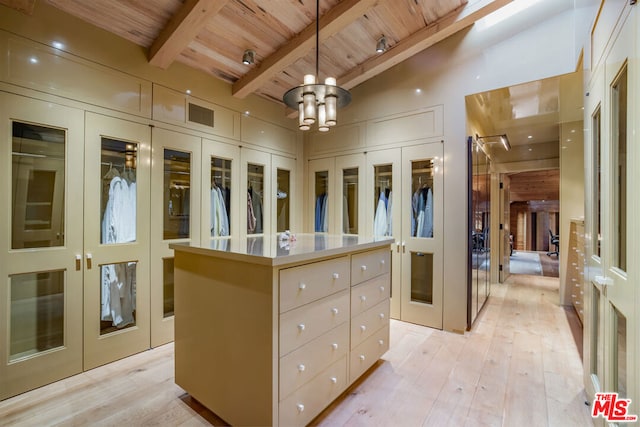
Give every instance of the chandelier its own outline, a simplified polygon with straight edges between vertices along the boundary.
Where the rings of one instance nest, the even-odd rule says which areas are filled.
[[[332,77],[326,77],[324,84],[318,82],[319,72],[319,0],[316,0],[316,66],[315,75],[310,74],[304,75],[303,84],[287,91],[283,97],[284,103],[289,107],[299,112],[299,129],[304,131],[310,129],[312,124],[318,122],[318,130],[322,132],[328,131],[330,127],[337,124],[337,108],[347,106],[351,100],[351,95],[349,91],[336,85],[336,79]]]

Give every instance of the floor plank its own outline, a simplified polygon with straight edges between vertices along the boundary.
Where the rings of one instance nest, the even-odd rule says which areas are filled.
[[[471,331],[463,335],[450,333],[392,320],[390,349],[377,364],[311,423],[318,426],[460,426],[477,427],[518,425],[580,427],[593,425],[585,399],[580,356],[565,308],[558,305],[558,278],[512,275],[506,284],[492,286],[492,294]],[[224,421],[198,403],[174,383],[173,344],[168,344],[0,402],[0,424],[8,426],[120,426],[124,425],[193,426],[225,425]]]

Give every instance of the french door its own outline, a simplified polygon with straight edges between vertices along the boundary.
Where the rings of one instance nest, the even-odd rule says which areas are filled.
[[[87,112],[85,137],[84,238],[84,366],[86,370],[150,348],[149,286],[150,265],[149,261],[150,173],[150,128],[146,125],[104,116]]]
[[[82,111],[0,92],[0,170],[3,174],[3,187],[0,206],[0,238],[2,255],[0,261],[0,400],[82,371],[83,226],[82,209],[77,209],[77,204],[82,204],[83,182],[83,144],[84,115]]]
[[[435,328],[443,329],[443,181],[442,144],[438,141],[414,146],[370,152],[366,153],[367,181],[371,186],[365,198],[367,231],[376,236],[393,238],[395,243],[392,247],[392,262],[391,317],[410,322]]]

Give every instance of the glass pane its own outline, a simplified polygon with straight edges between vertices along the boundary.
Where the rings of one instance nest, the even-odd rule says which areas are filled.
[[[190,234],[190,204],[191,154],[186,152],[164,149],[164,217],[163,238],[166,240],[173,239],[188,238]]]
[[[65,152],[66,134],[64,130],[17,122],[12,123],[12,181],[11,186],[12,214],[12,249],[64,246],[65,165]]]
[[[227,236],[230,234],[230,195],[232,183],[231,180],[231,160],[211,157],[211,186],[210,191],[211,197],[210,201],[211,205],[211,219],[210,224],[212,237]]]
[[[429,158],[428,160],[412,161],[412,187],[410,191],[412,192],[411,198],[412,202],[411,223],[411,236],[416,237],[429,238],[433,237],[433,194],[432,190],[433,184],[433,161]]]
[[[429,304],[433,304],[433,254],[420,252],[411,252],[411,301]]]
[[[614,264],[621,269],[626,271],[626,227],[627,205],[627,106],[627,70],[625,68],[612,88],[612,94],[613,106],[612,117],[615,165],[614,169],[615,179],[615,213],[615,227]]]
[[[101,292],[100,333],[101,335],[116,331],[126,327],[135,326],[136,310],[136,272],[137,262],[123,262],[114,264],[101,265]]]
[[[342,231],[346,234],[358,234],[358,168],[352,168],[343,170],[343,197],[342,204],[343,208],[342,221],[343,226]]]
[[[170,258],[163,258],[163,317],[169,317],[174,315],[174,257]]]
[[[263,209],[262,205],[264,184],[264,165],[248,164],[247,171],[248,188],[247,201],[247,234],[256,234],[263,233]]]
[[[317,232],[328,232],[328,219],[329,213],[327,205],[328,205],[328,171],[320,171],[315,173],[315,195],[316,199],[315,214],[315,226],[314,230]]]
[[[601,112],[599,106],[592,118],[594,159],[594,183],[593,187],[594,201],[594,229],[592,234],[593,247],[593,251],[599,258],[601,255],[601,242],[602,238],[601,231]]]
[[[137,204],[136,189],[137,143],[115,140],[103,137],[101,141],[101,174],[102,178],[101,197],[101,244],[110,244],[136,241],[136,208]]]
[[[600,315],[600,291],[596,286],[592,286],[592,304],[591,311],[592,315],[591,322],[591,373],[596,374],[599,378],[601,373],[598,370],[599,362],[602,356],[599,352],[600,334],[599,335]]]
[[[374,166],[374,204],[373,208],[374,212],[374,236],[379,237],[392,235],[392,210],[389,201],[392,197],[392,188],[393,184],[392,175],[392,164]]]
[[[276,193],[277,205],[277,232],[282,232],[290,229],[290,204],[289,200],[290,194],[290,171],[281,169],[277,169],[277,181],[278,185]]]
[[[64,346],[64,330],[65,274],[64,270],[46,272],[18,274],[10,276],[10,337],[9,360],[12,361],[44,351]]]
[[[614,376],[615,385],[614,390],[618,392],[621,397],[627,397],[627,360],[626,319],[615,307],[613,308],[615,315],[615,327],[614,334],[615,343],[613,351],[615,352],[614,359]]]

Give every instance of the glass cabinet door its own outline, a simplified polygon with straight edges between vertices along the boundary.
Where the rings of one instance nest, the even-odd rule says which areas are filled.
[[[85,283],[84,338],[85,370],[149,348],[150,318],[149,305],[149,236],[148,219],[150,215],[149,195],[150,183],[150,130],[147,126],[87,112],[86,125],[85,186]]]
[[[276,171],[272,176],[272,186],[274,199],[272,215],[272,228],[276,233],[280,233],[289,230],[293,233],[301,232],[298,223],[298,215],[293,209],[296,196],[296,163],[295,159],[272,155],[272,168]]]
[[[401,311],[403,320],[441,329],[442,325],[443,273],[443,225],[442,144],[438,142],[410,147],[402,148],[402,192],[398,201],[409,209],[405,210],[406,221],[403,217],[402,244],[402,282]]]
[[[277,203],[274,195],[276,190],[271,188],[273,184],[271,162],[271,154],[242,147],[240,151],[241,168],[240,173],[240,197],[239,201],[240,211],[239,215],[241,236],[268,234],[272,233],[272,202]]]
[[[202,149],[202,185],[203,191],[201,213],[204,223],[202,230],[202,242],[224,239],[234,235],[238,236],[240,224],[237,211],[239,191],[238,185],[239,179],[239,148],[220,142],[204,139]]]
[[[153,214],[151,220],[151,346],[154,347],[174,340],[174,316],[173,250],[169,249],[169,244],[176,242],[190,242],[198,244],[202,236],[201,225],[202,208],[201,203],[202,173],[204,161],[200,159],[202,148],[202,142],[200,138],[155,127],[153,131],[152,178],[156,185],[151,193],[151,203]]]
[[[334,197],[336,197],[332,191],[334,187],[335,173],[335,158],[319,159],[309,161],[309,203],[311,231],[318,233],[338,234],[338,224],[335,220],[333,211],[331,210],[335,203]]]
[[[356,235],[364,232],[364,216],[365,214],[361,206],[364,202],[366,188],[362,184],[364,180],[365,169],[364,162],[365,158],[363,154],[355,154],[336,157],[335,161],[337,186],[335,190],[337,197],[334,214],[339,228],[338,232],[341,234],[349,234]]]
[[[0,92],[0,169],[8,173],[0,196],[0,241],[2,245],[0,259],[0,373],[0,400],[80,372],[82,368],[82,326],[83,224],[82,211],[83,199],[84,115],[82,111]]]

